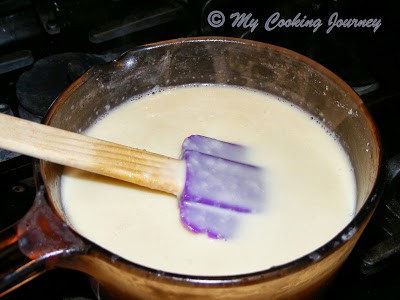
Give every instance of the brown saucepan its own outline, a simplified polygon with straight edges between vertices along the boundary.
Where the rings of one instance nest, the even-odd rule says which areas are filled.
[[[55,268],[68,268],[84,272],[95,279],[104,298],[123,299],[201,299],[262,299],[316,296],[339,269],[352,250],[376,208],[381,190],[377,180],[381,178],[382,159],[380,140],[375,126],[362,101],[350,87],[334,74],[315,62],[299,54],[276,46],[247,40],[208,37],[204,38],[186,38],[152,44],[126,53],[118,60],[92,68],[60,95],[51,108],[44,121],[48,125],[74,131],[83,130],[92,124],[98,116],[132,97],[157,87],[164,87],[195,83],[213,83],[243,86],[267,92],[286,99],[308,111],[335,133],[350,157],[355,171],[357,186],[357,213],[351,222],[327,243],[313,252],[292,262],[253,274],[219,277],[199,277],[168,273],[144,267],[125,260],[105,250],[76,233],[66,225],[60,199],[60,177],[63,167],[43,161],[38,162],[38,191],[34,205],[23,219],[0,234],[0,295],[6,293],[47,270]]]

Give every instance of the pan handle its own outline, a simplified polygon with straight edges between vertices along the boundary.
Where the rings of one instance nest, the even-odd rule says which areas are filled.
[[[58,261],[63,257],[86,252],[88,247],[78,236],[69,229],[68,225],[62,222],[53,212],[46,201],[44,187],[42,186],[38,191],[33,205],[26,215],[16,224],[0,232],[0,297],[1,297],[27,282],[33,279],[46,271],[56,267]]]

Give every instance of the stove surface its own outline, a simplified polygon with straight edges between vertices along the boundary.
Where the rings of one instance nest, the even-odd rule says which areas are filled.
[[[114,1],[39,1],[20,0],[2,2],[0,8],[0,112],[40,122],[57,95],[93,65],[113,60],[125,51],[147,43],[188,36],[220,35],[246,38],[283,46],[308,56],[330,69],[346,81],[360,95],[377,124],[381,135],[386,165],[390,162],[393,167],[391,189],[386,192],[377,210],[359,242],[325,295],[325,299],[398,299],[400,295],[400,207],[400,196],[398,190],[400,158],[400,128],[399,124],[400,104],[400,86],[398,82],[398,72],[400,65],[399,26],[396,15],[400,10],[399,4],[394,0],[370,1],[321,1],[315,0],[293,1],[252,1],[196,0]],[[0,230],[17,221],[26,213],[32,204],[36,190],[32,172],[32,162],[30,158],[0,149]],[[5,296],[4,300],[35,299],[96,300],[90,281],[85,275],[73,270],[51,270]],[[338,17],[380,20],[381,24],[374,32],[375,27],[333,27],[328,34],[328,22],[336,11]],[[298,20],[314,20],[307,26],[297,26],[287,20],[293,20],[299,13]],[[318,18],[323,23],[315,32]],[[278,26],[278,18],[288,21]],[[385,256],[392,250],[392,255]]]

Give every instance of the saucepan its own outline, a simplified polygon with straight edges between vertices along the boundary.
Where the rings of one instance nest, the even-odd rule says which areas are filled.
[[[158,87],[214,83],[241,86],[267,92],[287,100],[307,111],[336,134],[351,160],[355,173],[357,188],[357,212],[349,224],[328,242],[312,252],[292,262],[255,273],[231,276],[191,276],[164,272],[127,261],[86,239],[67,225],[60,199],[60,177],[64,167],[44,161],[37,161],[37,195],[33,206],[23,219],[1,233],[0,294],[4,294],[48,270],[56,268],[68,268],[83,272],[93,278],[102,299],[201,299],[239,299],[300,298],[318,295],[339,270],[354,247],[374,212],[379,200],[382,188],[382,152],[378,131],[362,101],[348,85],[334,74],[314,61],[297,53],[277,46],[248,40],[218,37],[203,37],[178,39],[151,44],[127,52],[115,61],[93,67],[61,94],[52,106],[43,122],[48,125],[72,131],[79,132],[90,126],[100,115],[133,97]]]

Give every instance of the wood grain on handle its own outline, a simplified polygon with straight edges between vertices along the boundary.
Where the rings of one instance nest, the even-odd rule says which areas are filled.
[[[117,144],[82,135],[10,116],[0,113],[0,148],[5,149],[55,163],[80,169],[102,175],[126,181],[154,189],[177,195],[182,191],[184,183],[184,162],[176,159],[138,149],[131,148]]]

